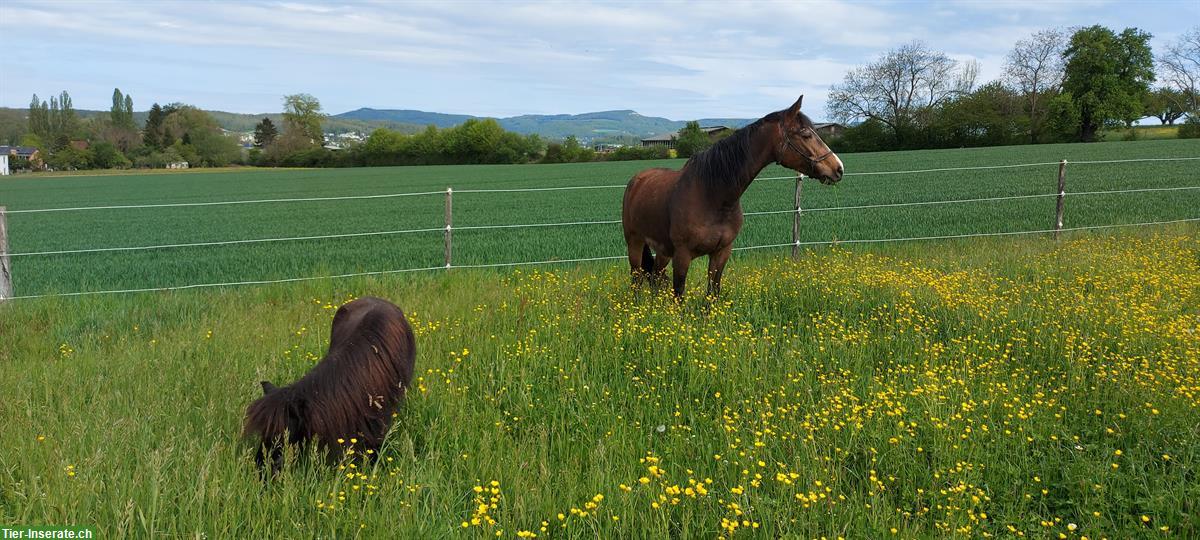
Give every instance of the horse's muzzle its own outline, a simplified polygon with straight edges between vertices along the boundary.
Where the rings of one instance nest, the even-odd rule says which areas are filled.
[[[825,185],[834,185],[842,180],[844,170],[842,166],[838,166],[830,175],[817,177],[818,181]]]

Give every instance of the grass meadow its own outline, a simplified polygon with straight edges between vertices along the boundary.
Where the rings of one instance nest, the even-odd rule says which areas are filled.
[[[1190,224],[1066,234],[1058,243],[1043,235],[807,248],[795,262],[779,250],[741,252],[731,261],[720,300],[700,299],[702,272],[693,272],[690,298],[677,304],[663,291],[633,290],[621,261],[510,269],[466,269],[231,288],[8,301],[0,305],[0,524],[90,524],[104,537],[539,538],[1196,538],[1200,527],[1200,225]],[[301,455],[267,485],[260,481],[239,425],[246,406],[259,395],[258,381],[291,382],[323,355],[334,308],[364,294],[386,297],[404,308],[417,334],[417,379],[377,460],[329,466]],[[513,187],[621,183],[643,163],[531,167],[464,167],[22,179],[0,181],[0,197],[11,209],[420,191],[442,187]],[[302,275],[440,264],[440,236],[425,245],[411,237],[160,251],[62,262],[14,258],[17,294]],[[14,252],[62,248],[416,227],[440,223],[442,199],[434,197],[427,212],[413,198],[329,208],[304,204],[9,216]],[[805,214],[804,239],[895,237],[1046,228],[1052,223],[1052,197],[964,207],[943,206]],[[812,207],[1052,192],[1056,169],[848,178],[839,186],[804,186]],[[864,171],[1042,161],[1197,156],[1196,142],[1165,141],[848,156],[847,168]],[[456,223],[532,222],[614,217],[619,190],[455,197]],[[460,263],[619,254],[619,232],[552,230],[455,236]],[[1196,193],[1174,192],[1068,198],[1067,226],[1195,218]],[[1070,167],[1067,190],[1196,185],[1195,168],[1171,162]],[[771,216],[748,218],[742,245],[787,242],[791,230]],[[788,208],[792,184],[766,181],[751,187],[747,210]]]
[[[1133,128],[1120,128],[1103,131],[1099,138],[1105,141],[1177,139],[1182,122],[1178,124],[1174,125],[1151,125],[1137,126]]]

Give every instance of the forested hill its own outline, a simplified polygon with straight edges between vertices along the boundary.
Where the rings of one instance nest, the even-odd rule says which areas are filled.
[[[582,141],[625,138],[634,139],[680,130],[687,121],[645,116],[631,110],[616,110],[570,115],[523,115],[496,119],[504,129],[522,134],[537,134],[546,139],[557,140],[573,135]],[[468,115],[438,113],[413,110],[392,110],[361,108],[356,110],[329,116],[322,125],[325,132],[339,133],[353,131],[367,133],[381,127],[407,133],[414,133],[429,125],[445,128],[460,125],[468,120],[485,118]],[[222,128],[236,132],[250,132],[263,117],[268,117],[277,125],[282,125],[282,115],[278,113],[248,114],[217,111],[207,111]],[[0,108],[0,131],[5,131],[6,126],[22,133],[27,110],[16,108]],[[698,120],[702,126],[722,125],[737,128],[750,123],[753,119],[727,119],[711,118]],[[97,115],[107,115],[108,111],[76,110],[80,117],[85,119]],[[141,126],[145,123],[147,111],[134,112],[135,125]]]

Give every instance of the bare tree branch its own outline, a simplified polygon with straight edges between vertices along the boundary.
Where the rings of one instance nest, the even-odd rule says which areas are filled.
[[[876,61],[849,71],[841,84],[832,86],[828,110],[834,118],[845,122],[868,119],[877,120],[890,128],[899,138],[914,128],[919,128],[928,117],[931,110],[972,89],[978,72],[978,64],[973,61],[961,66],[943,52],[933,51],[920,42],[913,42],[887,52]]]
[[[1186,97],[1188,110],[1194,113],[1200,110],[1200,25],[1188,31],[1178,40],[1168,45],[1166,53],[1159,56],[1158,63],[1160,74],[1163,82],[1172,86]]]
[[[1066,33],[1059,29],[1048,29],[1037,32],[1027,39],[1019,40],[1006,58],[1005,73],[1005,81],[1017,89],[1025,96],[1030,120],[1030,134],[1032,142],[1037,142],[1046,112],[1046,95],[1058,93],[1065,75],[1065,66],[1063,55],[1067,41]]]

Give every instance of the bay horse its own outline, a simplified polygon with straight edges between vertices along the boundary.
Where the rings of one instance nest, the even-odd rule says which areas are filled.
[[[243,432],[244,437],[259,436],[256,464],[261,469],[269,457],[272,472],[278,472],[282,464],[282,451],[285,444],[303,446],[314,439],[333,462],[342,457],[347,445],[372,456],[382,445],[394,413],[413,377],[415,348],[413,332],[401,309],[386,300],[365,296],[341,306],[334,315],[328,352],[308,373],[291,385],[278,387],[267,381],[261,381],[263,396],[248,407]]]
[[[694,258],[708,254],[708,295],[718,295],[723,271],[743,222],[740,198],[761,170],[769,164],[776,163],[827,184],[837,183],[843,177],[843,164],[816,133],[812,122],[801,110],[801,97],[788,109],[771,113],[739,130],[688,160],[681,170],[654,168],[641,171],[632,177],[623,194],[622,220],[628,257],[635,284],[645,279],[656,281],[663,276],[667,263],[671,261],[673,269],[673,289],[676,299],[682,298],[689,266]]]

